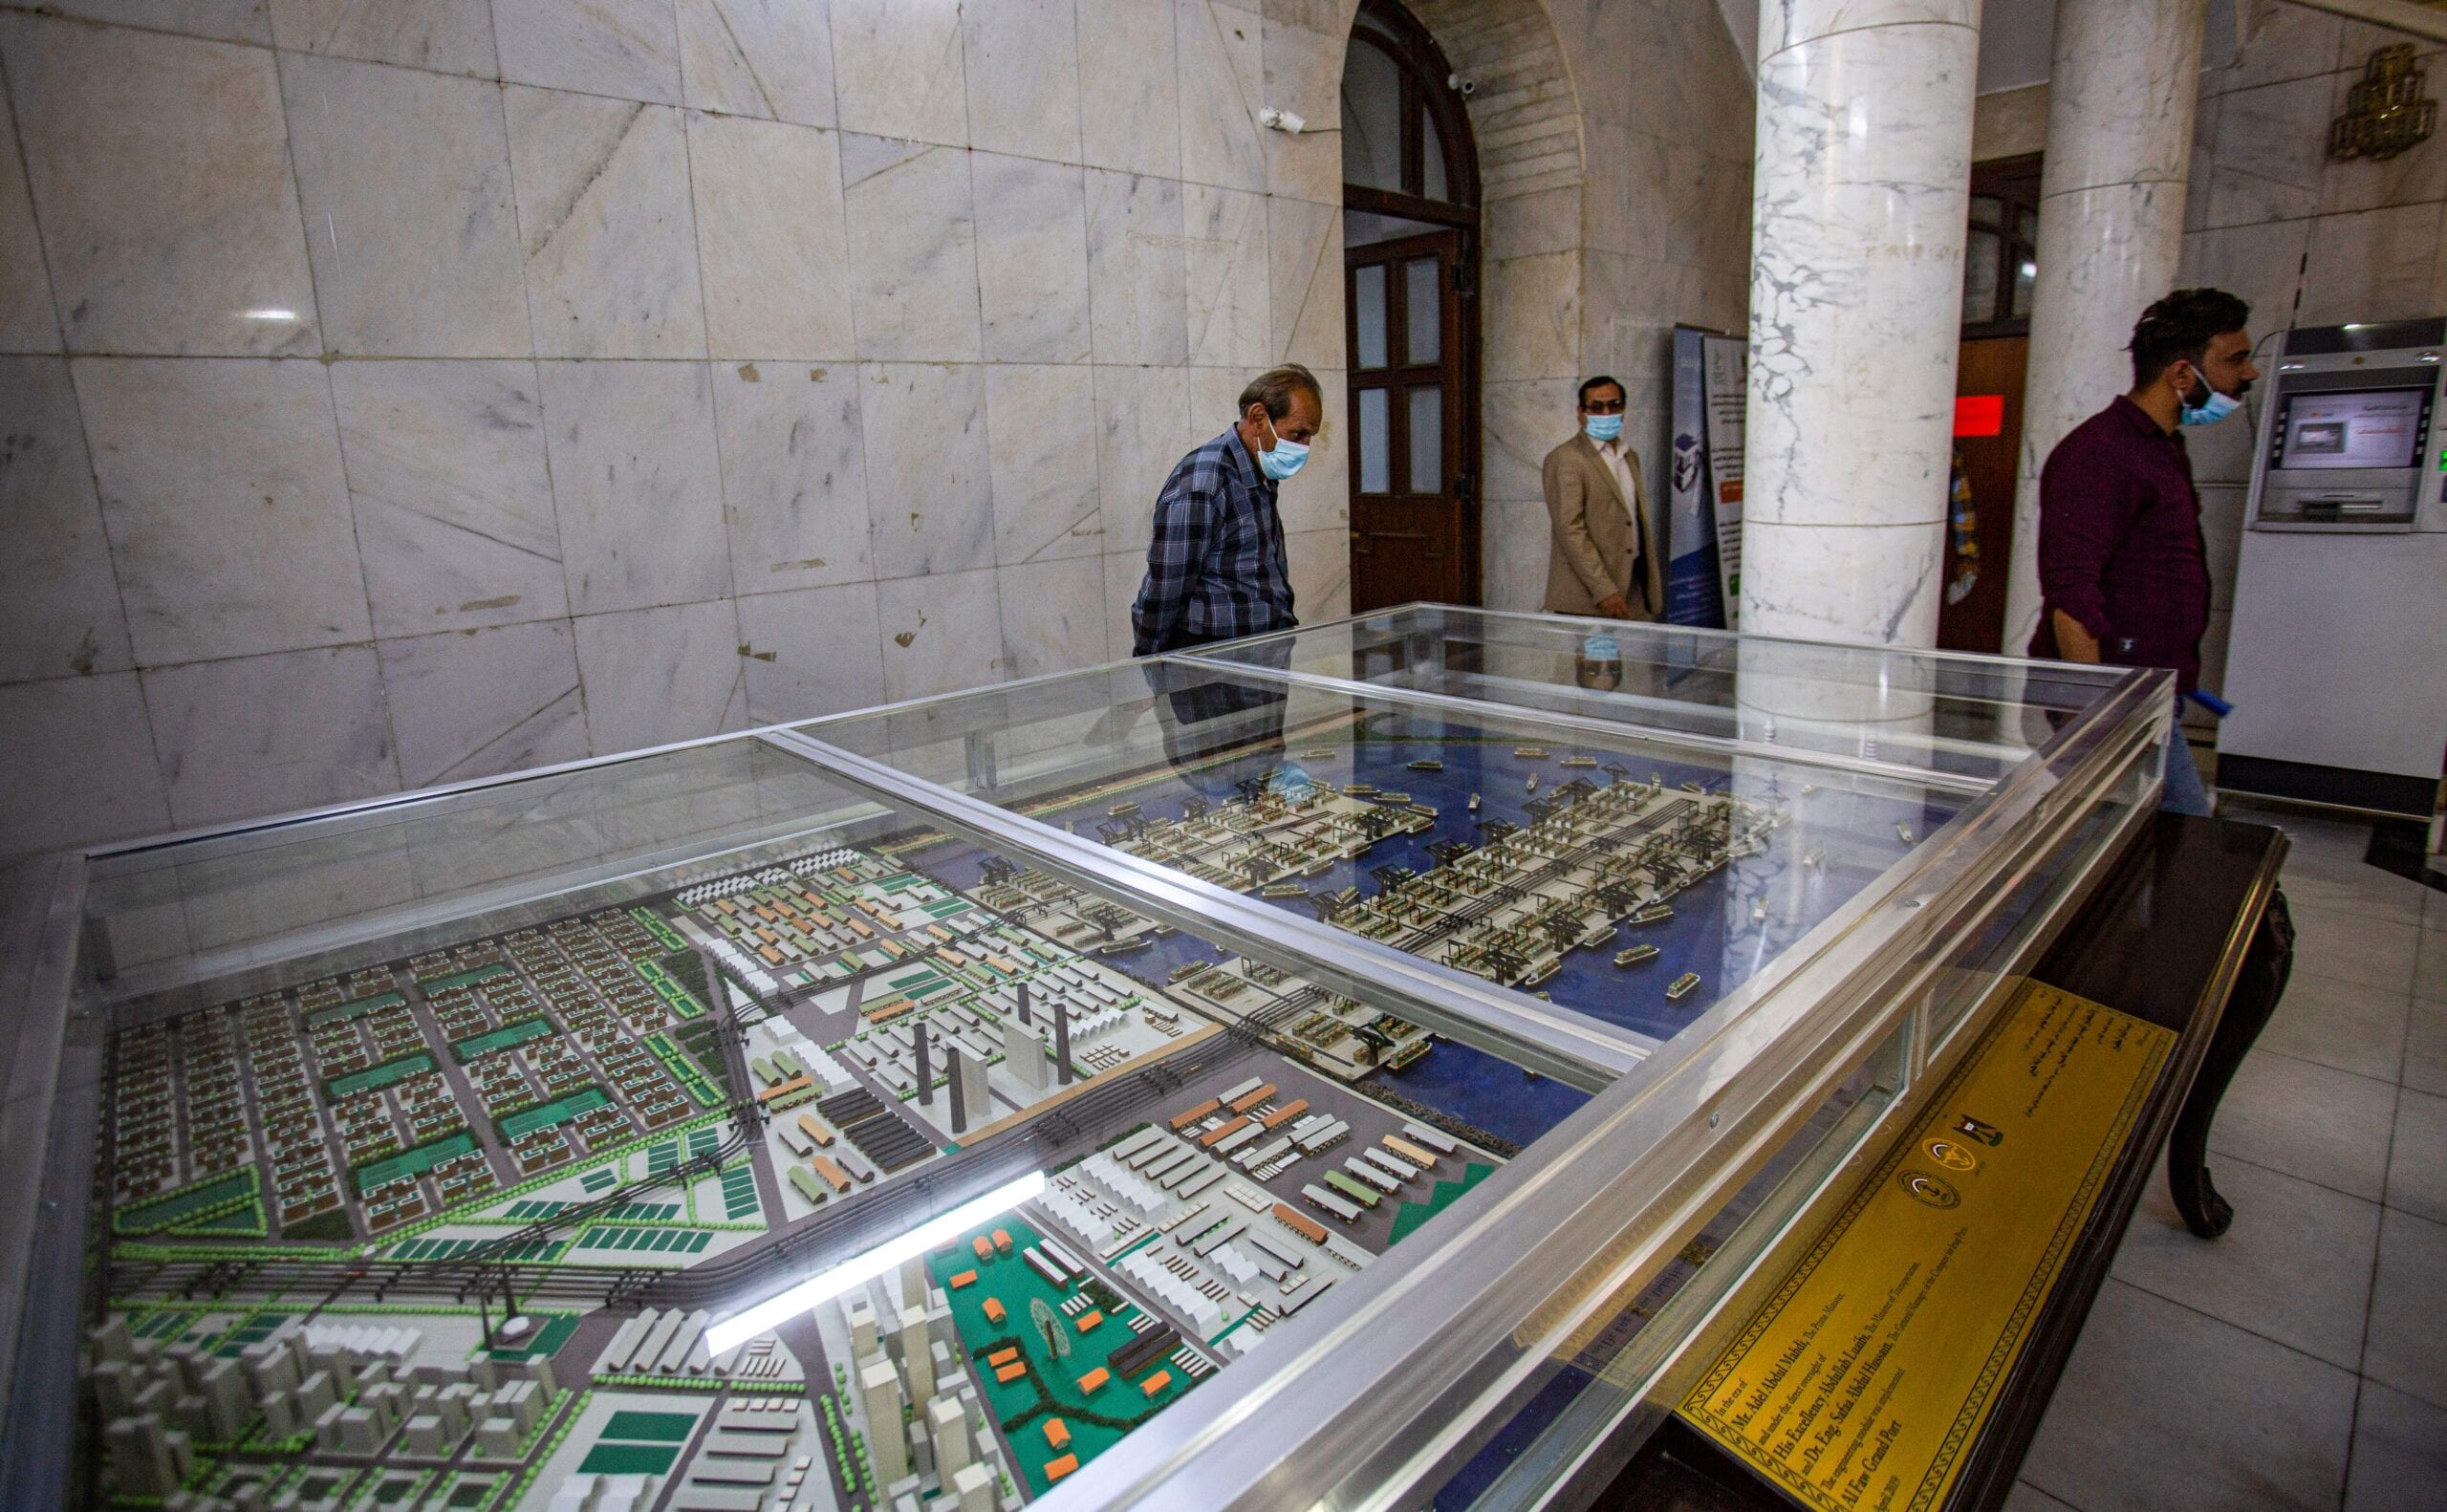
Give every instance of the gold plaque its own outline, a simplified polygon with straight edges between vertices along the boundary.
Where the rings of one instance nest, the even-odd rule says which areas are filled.
[[[1802,1503],[1828,1512],[1936,1507],[1946,1495],[2111,1170],[2176,1038],[2170,1031],[2037,983],[2025,983],[1997,1026],[1844,1211],[1762,1307],[1680,1406],[1684,1416]]]

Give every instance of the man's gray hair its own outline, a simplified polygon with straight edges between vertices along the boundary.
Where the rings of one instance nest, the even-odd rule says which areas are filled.
[[[1241,393],[1236,413],[1244,415],[1252,403],[1263,403],[1270,420],[1280,420],[1289,411],[1294,392],[1305,392],[1314,399],[1322,412],[1324,399],[1321,385],[1312,372],[1303,365],[1292,363],[1272,368],[1258,376]]]

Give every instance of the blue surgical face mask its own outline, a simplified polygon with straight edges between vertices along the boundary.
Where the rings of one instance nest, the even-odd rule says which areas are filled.
[[[1304,467],[1310,449],[1309,445],[1290,442],[1278,433],[1272,449],[1260,452],[1259,459],[1264,475],[1275,482],[1288,481]],[[1272,429],[1270,417],[1267,428]]]
[[[1623,425],[1623,417],[1619,415],[1592,415],[1584,416],[1584,427],[1587,434],[1594,441],[1601,443],[1613,441],[1619,438]]]
[[[2181,407],[2180,423],[2186,427],[2211,424],[2227,417],[2241,407],[2241,400],[2216,390],[2201,377],[2201,386],[2207,397],[2197,405],[2186,399]]]

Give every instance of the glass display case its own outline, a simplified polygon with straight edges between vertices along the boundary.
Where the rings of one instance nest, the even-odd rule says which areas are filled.
[[[1569,1501],[1638,1430],[1740,1285],[1971,1039],[2154,805],[2170,702],[2164,674],[1867,649],[1418,606],[1226,645],[59,859],[19,884],[11,1167],[25,1206],[1,1491],[78,1505],[792,1508],[1522,1506]]]

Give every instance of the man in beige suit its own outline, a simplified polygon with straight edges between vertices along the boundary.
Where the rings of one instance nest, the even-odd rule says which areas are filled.
[[[1543,464],[1544,491],[1551,527],[1550,569],[1544,608],[1548,612],[1618,619],[1653,620],[1663,607],[1662,564],[1641,480],[1637,453],[1621,439],[1626,391],[1616,379],[1601,375],[1586,381],[1579,388],[1580,433],[1549,453]]]

